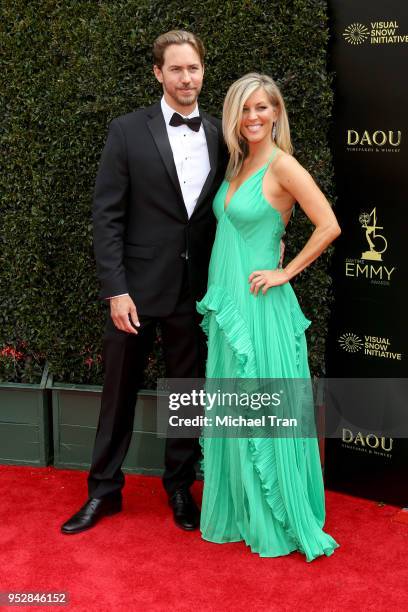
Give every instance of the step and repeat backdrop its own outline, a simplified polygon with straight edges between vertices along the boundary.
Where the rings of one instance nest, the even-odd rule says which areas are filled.
[[[401,385],[393,385],[391,379],[408,377],[408,130],[408,5],[405,0],[359,0],[330,0],[330,13],[332,33],[331,68],[335,75],[335,113],[332,134],[338,199],[336,210],[343,232],[336,243],[333,270],[335,300],[333,307],[328,346],[328,377],[351,378],[389,379],[389,389],[384,395],[382,410],[385,420],[392,415],[393,406],[401,402]],[[364,419],[354,418],[337,438],[327,439],[325,466],[326,483],[328,487],[371,499],[408,506],[408,439],[384,434],[380,427],[370,432]],[[368,405],[361,405],[362,413],[367,414]],[[404,398],[408,419],[408,397]],[[342,405],[347,410],[347,398]]]

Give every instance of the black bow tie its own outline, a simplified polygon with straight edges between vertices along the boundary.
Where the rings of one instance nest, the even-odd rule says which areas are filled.
[[[197,116],[192,118],[186,118],[182,117],[179,113],[175,112],[171,118],[169,124],[172,126],[176,127],[184,124],[188,126],[192,131],[198,132],[200,128],[201,124],[201,117]]]

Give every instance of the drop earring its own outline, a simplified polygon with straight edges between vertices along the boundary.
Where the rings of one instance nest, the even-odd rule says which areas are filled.
[[[276,132],[277,134],[276,122],[273,123],[272,133],[272,137],[275,142],[276,139]]]

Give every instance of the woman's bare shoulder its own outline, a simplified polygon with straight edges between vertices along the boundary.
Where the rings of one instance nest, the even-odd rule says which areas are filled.
[[[279,149],[276,155],[275,162],[276,163],[272,164],[277,172],[284,173],[296,171],[302,168],[302,167],[293,155],[284,151],[281,149]]]
[[[272,166],[272,170],[277,180],[282,184],[287,185],[294,181],[303,180],[307,179],[308,175],[307,171],[303,167],[296,159],[293,155],[285,152],[280,149],[276,157],[275,162]]]

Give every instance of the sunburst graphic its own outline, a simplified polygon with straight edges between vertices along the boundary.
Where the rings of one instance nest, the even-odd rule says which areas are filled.
[[[360,337],[353,333],[343,333],[338,340],[341,347],[347,352],[351,353],[355,353],[359,351],[363,347],[363,342]]]
[[[369,31],[367,27],[360,23],[353,23],[346,27],[343,33],[345,40],[349,43],[355,45],[359,45],[363,43],[367,39],[369,35]]]

